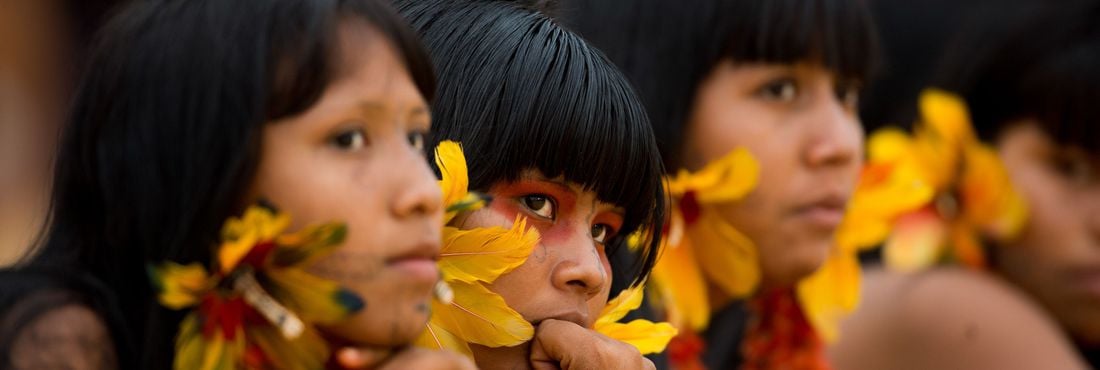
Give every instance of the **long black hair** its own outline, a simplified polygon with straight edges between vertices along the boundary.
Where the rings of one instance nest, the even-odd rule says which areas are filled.
[[[148,370],[171,367],[172,338],[183,314],[158,307],[145,274],[146,264],[165,261],[209,263],[222,221],[242,210],[258,164],[262,133],[265,123],[302,112],[318,100],[323,90],[344,66],[337,46],[337,29],[341,22],[358,21],[376,30],[396,48],[425,99],[434,96],[434,76],[427,57],[411,31],[389,6],[377,0],[259,0],[251,1],[193,0],[185,1],[147,1],[131,4],[107,25],[92,52],[89,69],[81,85],[61,141],[48,226],[30,265],[82,269],[114,290],[136,358],[132,363]]]
[[[684,128],[701,82],[724,59],[730,59],[735,63],[767,63],[788,64],[807,61],[820,63],[844,82],[861,83],[868,78],[877,60],[876,38],[869,11],[863,0],[702,0],[670,1],[666,0],[570,0],[560,10],[571,27],[606,53],[630,79],[644,102],[655,130],[667,170],[675,171],[679,168]]]
[[[1080,147],[1100,159],[1100,104],[1095,103],[1100,96],[1100,21],[1100,0],[1061,2],[1047,5],[1015,19],[1016,23],[1008,25],[987,25],[956,40],[942,61],[935,85],[961,95],[968,105],[976,131],[983,140],[993,142],[1004,128],[1021,119],[1034,119],[1043,131],[1060,145]]]
[[[598,199],[625,208],[625,221],[617,236],[608,243],[615,275],[613,292],[646,278],[657,257],[664,205],[659,154],[644,110],[626,80],[600,52],[538,10],[539,6],[515,2],[474,0],[414,0],[398,2],[398,7],[421,36],[440,74],[439,97],[433,108],[433,144],[445,139],[462,142],[469,162],[471,189],[486,191],[496,182],[517,180],[524,169],[537,169],[549,177],[561,176],[596,192]],[[623,264],[613,255],[625,252],[626,235],[644,227],[654,232],[641,246],[637,263]]]

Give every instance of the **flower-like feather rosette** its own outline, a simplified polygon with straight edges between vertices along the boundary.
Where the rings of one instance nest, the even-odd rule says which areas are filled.
[[[1013,239],[1022,231],[1027,215],[1027,208],[1022,196],[1017,193],[994,149],[978,140],[972,129],[967,107],[959,97],[939,90],[925,90],[920,97],[921,120],[912,135],[893,129],[885,129],[874,134],[870,140],[869,157],[872,166],[889,166],[895,172],[903,172],[931,189],[930,195],[909,210],[893,218],[883,253],[887,266],[904,271],[917,270],[942,261],[954,261],[970,267],[982,268],[987,264],[981,246],[985,238]]]
[[[199,263],[184,265],[171,262],[149,267],[149,273],[161,304],[172,309],[191,309],[181,323],[176,338],[175,369],[322,369],[330,356],[330,349],[313,325],[335,324],[361,309],[364,303],[357,295],[334,282],[311,275],[303,268],[335,249],[343,242],[347,231],[343,224],[333,223],[308,227],[296,233],[282,234],[290,222],[289,216],[261,206],[253,206],[240,218],[230,218],[224,226],[212,273]]]

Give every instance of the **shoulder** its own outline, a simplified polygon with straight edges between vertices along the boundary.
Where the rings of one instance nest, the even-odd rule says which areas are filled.
[[[863,302],[857,312],[845,322],[841,341],[834,346],[832,354],[840,366],[851,362],[853,368],[864,368],[859,363],[867,358],[889,368],[988,368],[1011,369],[1050,368],[1084,368],[1069,342],[1047,314],[1028,297],[1010,285],[989,274],[956,268],[940,268],[924,272],[905,275],[874,271],[867,274]]]
[[[6,271],[2,273],[6,280],[0,285],[0,369],[115,369],[119,367],[116,348],[110,327],[95,305],[88,300],[88,293],[51,283],[51,279],[39,273]]]

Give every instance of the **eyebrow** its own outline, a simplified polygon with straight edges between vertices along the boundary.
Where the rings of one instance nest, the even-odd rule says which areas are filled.
[[[533,181],[542,181],[547,182],[557,187],[574,195],[577,195],[578,191],[572,187],[565,181],[557,179],[549,179],[532,172],[526,171],[520,176],[520,180]],[[621,206],[601,200],[597,198],[595,202],[607,204],[612,206],[608,211],[625,217],[626,213],[627,213],[625,208]]]
[[[357,105],[362,114],[368,117],[376,116],[384,114],[386,107],[381,103],[369,101],[360,101]],[[409,116],[426,115],[431,113],[428,108],[424,106],[414,107],[410,113],[409,111]]]
[[[563,190],[575,195],[578,193],[576,190],[570,187],[568,183],[562,180],[546,178],[546,177],[534,171],[524,171],[519,178],[520,180],[533,181],[540,181],[549,183]]]
[[[371,117],[383,114],[385,110],[384,105],[376,102],[368,101],[360,101],[357,106],[362,114],[366,116]]]

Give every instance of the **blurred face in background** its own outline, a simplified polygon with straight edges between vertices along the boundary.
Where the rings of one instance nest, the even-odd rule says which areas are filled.
[[[863,132],[857,115],[858,91],[857,85],[837,79],[835,74],[818,63],[774,64],[736,63],[728,59],[719,63],[700,84],[687,126],[682,156],[686,169],[697,170],[737,148],[747,148],[760,164],[760,177],[756,188],[741,201],[720,207],[719,211],[728,222],[755,242],[758,248],[764,286],[789,286],[816,270],[824,261],[833,241],[833,236],[843,216],[846,204],[856,185],[862,158]]]
[[[1059,145],[1040,129],[1037,123],[1026,120],[1011,126],[1002,133],[998,141],[998,149],[1014,184],[1026,200],[1029,207],[1029,217],[1022,235],[1016,240],[998,243],[993,260],[999,273],[1037,299],[1074,338],[1091,346],[1100,346],[1100,155],[1077,147]]]

